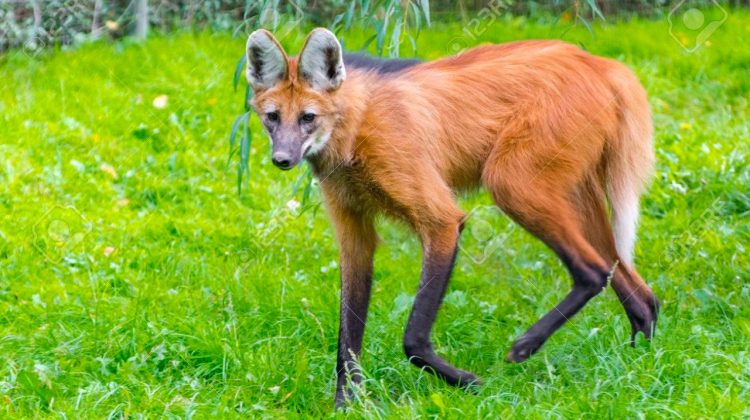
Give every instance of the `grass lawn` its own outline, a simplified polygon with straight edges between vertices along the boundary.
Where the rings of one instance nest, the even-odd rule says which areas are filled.
[[[29,57],[19,52],[0,57],[0,417],[237,416],[323,416],[332,415],[339,287],[336,246],[316,188],[302,207],[295,209],[293,185],[305,170],[282,172],[271,165],[268,143],[254,117],[249,184],[237,195],[235,165],[227,167],[229,128],[242,110],[242,95],[232,91],[232,73],[245,41],[222,34],[201,33],[152,38],[144,43],[103,43]],[[529,38],[565,38],[595,53],[620,59],[636,69],[650,95],[656,127],[658,170],[644,202],[637,252],[639,270],[663,302],[656,340],[629,347],[629,323],[613,291],[599,295],[527,362],[514,366],[503,361],[512,341],[564,296],[571,282],[557,258],[539,242],[490,208],[486,194],[463,198],[464,210],[478,209],[463,238],[457,267],[434,333],[436,351],[460,367],[477,372],[486,382],[476,395],[455,389],[409,365],[401,348],[402,333],[418,281],[420,254],[418,240],[401,226],[383,220],[379,230],[384,242],[377,252],[374,290],[362,359],[367,385],[347,415],[396,418],[416,416],[467,417],[750,417],[750,115],[750,14],[736,11],[696,53],[687,53],[670,35],[667,20],[596,24],[593,37],[582,25],[573,29],[516,19],[481,23],[486,31],[470,44]],[[428,59],[447,55],[454,38],[464,36],[459,25],[437,24],[418,37],[418,55]],[[293,30],[283,39],[286,47],[296,52],[305,34]],[[361,45],[370,33],[345,34],[346,45]]]

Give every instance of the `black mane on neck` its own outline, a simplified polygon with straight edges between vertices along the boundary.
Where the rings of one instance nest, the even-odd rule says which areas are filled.
[[[346,68],[356,68],[376,71],[377,73],[385,75],[399,72],[423,62],[418,59],[386,59],[374,57],[363,53],[343,53],[344,64]]]

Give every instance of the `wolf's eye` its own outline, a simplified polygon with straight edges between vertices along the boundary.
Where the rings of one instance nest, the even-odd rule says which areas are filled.
[[[302,121],[306,123],[310,123],[314,121],[316,116],[315,114],[311,113],[304,113],[301,118],[301,122]]]
[[[271,112],[269,112],[266,114],[266,118],[270,121],[275,122],[279,120],[279,113],[275,111]]]

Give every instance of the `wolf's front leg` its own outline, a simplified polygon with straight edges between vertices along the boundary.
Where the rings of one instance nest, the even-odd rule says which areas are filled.
[[[461,224],[457,222],[447,224],[423,234],[423,267],[419,287],[407,325],[403,343],[405,352],[411,363],[432,373],[442,378],[451,385],[464,386],[480,383],[474,374],[455,368],[434,353],[430,339],[430,333],[446,290],[455,260]]]
[[[340,319],[338,342],[337,377],[335,404],[337,408],[343,407],[351,394],[350,386],[359,383],[362,379],[358,366],[358,361],[361,350],[371,290],[374,251],[377,243],[377,238],[372,220],[333,205],[330,202],[328,208],[334,222],[340,249],[341,284]]]

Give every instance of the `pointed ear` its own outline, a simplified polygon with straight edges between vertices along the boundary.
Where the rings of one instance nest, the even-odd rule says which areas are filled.
[[[249,37],[246,44],[247,64],[247,70],[246,74],[248,82],[254,89],[267,89],[272,87],[282,80],[286,79],[288,75],[288,61],[286,53],[272,34],[264,29],[260,29],[253,32]]]
[[[298,69],[298,78],[307,82],[313,89],[321,91],[326,90],[334,90],[340,87],[346,76],[342,55],[342,49],[335,35],[327,29],[321,28],[316,28],[309,34],[300,54]]]

